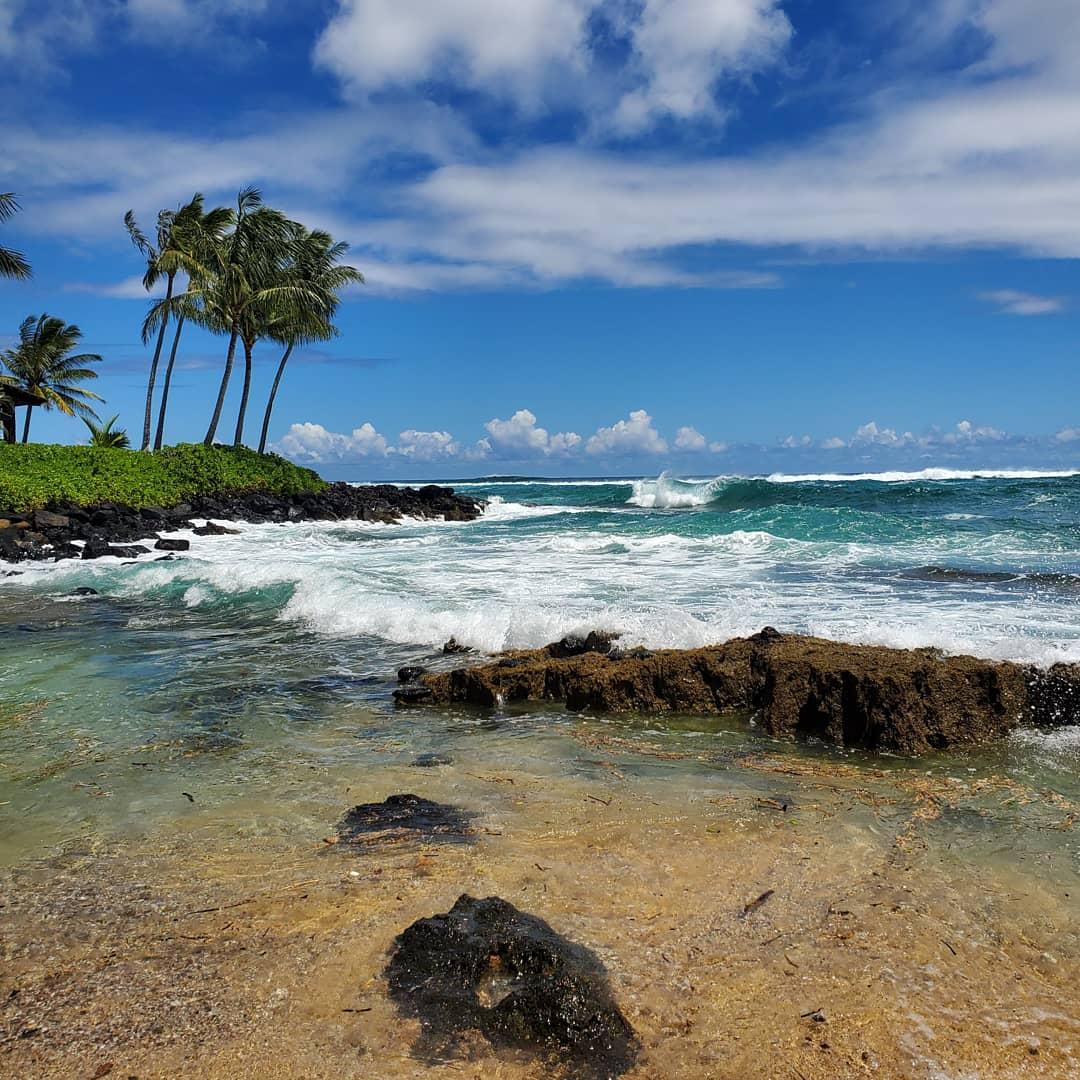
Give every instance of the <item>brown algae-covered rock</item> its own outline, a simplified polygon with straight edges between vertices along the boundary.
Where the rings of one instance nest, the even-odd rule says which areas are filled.
[[[980,744],[1024,725],[1048,726],[1080,722],[1080,665],[1057,665],[1049,670],[1013,663],[945,655],[934,649],[907,650],[841,643],[766,630],[752,637],[692,650],[585,652],[573,656],[554,648],[509,653],[483,665],[421,676],[421,684],[431,690],[430,704],[458,702],[490,707],[520,701],[562,701],[571,709],[618,712],[713,714],[741,709],[753,710],[762,729],[774,737],[815,737],[842,745],[914,755],[937,749]]]

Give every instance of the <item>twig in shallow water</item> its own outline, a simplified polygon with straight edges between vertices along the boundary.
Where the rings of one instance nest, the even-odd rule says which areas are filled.
[[[742,913],[742,917],[746,917],[760,909],[775,893],[775,890],[769,889],[745,905]]]
[[[586,794],[586,798],[605,806],[611,806],[612,799],[610,798],[606,800],[603,799],[590,794]]]

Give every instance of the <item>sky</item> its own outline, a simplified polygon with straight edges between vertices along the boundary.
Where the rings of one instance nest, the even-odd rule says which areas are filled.
[[[335,479],[430,478],[491,474],[600,475],[844,471],[931,467],[1053,467],[1080,465],[1080,65],[1080,5],[1070,0],[295,0],[0,0],[1,190],[17,192],[23,211],[0,227],[0,241],[32,259],[33,281],[0,283],[0,348],[10,345],[24,316],[49,312],[81,326],[86,350],[100,353],[102,412],[138,435],[149,355],[138,333],[147,305],[140,258],[121,225],[128,208],[149,228],[158,212],[203,191],[210,204],[229,204],[248,183],[291,216],[344,240],[367,283],[345,296],[336,341],[299,351],[289,364],[270,431],[274,449]],[[166,438],[189,442],[203,438],[226,352],[225,340],[191,331],[182,345]],[[279,353],[270,342],[257,348],[249,441],[254,441]],[[81,423],[54,413],[34,416],[32,438],[73,443],[86,437]],[[240,381],[235,379],[221,432],[231,434]]]

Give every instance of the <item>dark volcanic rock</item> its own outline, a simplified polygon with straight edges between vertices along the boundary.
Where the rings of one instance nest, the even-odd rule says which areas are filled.
[[[384,802],[358,805],[349,810],[338,825],[337,834],[340,842],[349,844],[394,843],[411,840],[450,842],[467,842],[472,839],[471,814],[457,807],[439,803],[410,794],[390,795]]]
[[[400,687],[394,691],[394,699],[398,704],[407,705],[421,704],[431,702],[434,696],[430,687],[416,683],[412,683]]]
[[[621,635],[617,633],[611,633],[599,631],[592,631],[584,638],[577,635],[571,635],[564,638],[560,641],[546,646],[545,650],[549,656],[556,658],[564,658],[582,655],[592,652],[604,654],[609,654],[614,644]]]
[[[426,673],[427,669],[421,666],[414,665],[402,667],[398,672],[398,681],[403,684],[413,682],[421,676]]]
[[[82,551],[71,541],[94,541],[100,544],[121,544],[152,539],[158,531],[190,527],[199,535],[225,535],[237,531],[212,523],[195,529],[191,519],[214,519],[257,523],[313,520],[394,522],[406,517],[468,521],[482,514],[482,503],[433,484],[418,490],[390,485],[361,486],[335,482],[323,491],[280,496],[257,492],[196,498],[170,508],[153,507],[140,510],[112,503],[83,508],[57,501],[27,515],[0,510],[0,561],[78,558]],[[99,547],[97,556],[110,553]]]
[[[128,559],[150,553],[150,549],[140,545],[113,545],[110,550],[110,554],[119,557]]]
[[[155,549],[163,551],[189,551],[191,542],[185,539],[169,538],[159,538],[154,545]]]
[[[71,595],[81,597],[97,596],[101,594],[96,589],[89,587],[78,587],[72,591]]]
[[[532,1049],[550,1058],[559,1075],[598,1078],[619,1077],[633,1065],[640,1050],[636,1035],[614,1000],[603,965],[592,951],[559,935],[546,922],[497,897],[478,899],[462,894],[450,912],[415,922],[398,937],[386,971],[390,995],[402,1013],[421,1022],[420,1053],[444,1058],[465,1034],[478,1031],[494,1044]]]
[[[84,544],[81,554],[81,558],[89,560],[112,555],[113,551],[107,541],[99,539],[92,538]]]
[[[239,535],[239,530],[232,529],[209,521],[202,526],[194,527],[193,532],[198,536]]]
[[[473,651],[468,647],[458,642],[455,637],[451,637],[444,645],[442,649],[443,653],[449,655],[467,653]]]
[[[465,702],[488,707],[518,701],[564,701],[569,708],[613,712],[713,714],[737,710],[754,710],[761,728],[773,737],[814,737],[838,744],[916,755],[935,749],[980,744],[1027,723],[1045,726],[1080,723],[1080,665],[1058,665],[1046,671],[1024,665],[942,654],[932,649],[903,650],[838,643],[795,635],[783,635],[770,628],[755,636],[701,649],[603,654],[594,652],[565,656],[561,646],[512,654],[482,666],[423,676],[419,684],[432,690],[434,703]]]

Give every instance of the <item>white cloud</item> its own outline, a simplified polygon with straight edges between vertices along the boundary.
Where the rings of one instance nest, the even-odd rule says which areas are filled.
[[[829,450],[837,450],[846,448],[848,444],[844,439],[837,437],[832,437],[824,440],[821,444],[822,449]]]
[[[1054,437],[1056,442],[1063,443],[1070,443],[1080,441],[1080,427],[1067,427],[1057,432]]]
[[[537,418],[530,410],[524,409],[516,411],[509,420],[493,419],[484,426],[489,436],[488,442],[492,450],[505,457],[561,456],[572,452],[582,441],[578,434],[571,432],[551,434],[544,428],[537,426]]]
[[[872,445],[895,448],[911,445],[916,442],[915,436],[910,432],[899,433],[894,429],[881,427],[873,420],[858,427],[849,445]]]
[[[462,448],[449,432],[441,431],[421,431],[410,429],[400,432],[396,452],[405,457],[420,461],[433,461],[456,458],[461,454]]]
[[[979,294],[979,298],[996,306],[1000,313],[1021,316],[1036,316],[1061,313],[1066,306],[1062,298],[1042,296],[1012,289],[1002,289],[983,292]]]
[[[676,450],[687,452],[698,452],[706,450],[707,442],[704,436],[691,426],[686,426],[678,428],[673,445]]]
[[[709,444],[709,451],[716,454],[722,454],[731,449],[730,444],[722,441],[715,441]]]
[[[315,464],[372,457],[386,457],[390,451],[387,440],[369,423],[365,423],[348,435],[331,432],[320,424],[308,422],[293,424],[275,447],[280,454],[297,461]]]
[[[340,0],[338,11],[318,40],[315,51],[316,61],[339,77],[352,92],[360,95],[388,86],[412,85],[450,74],[457,83],[508,94],[533,104],[554,68],[581,68],[585,63],[585,20],[593,3],[589,0],[465,0],[441,3],[430,0]]]
[[[780,443],[781,447],[785,449],[799,449],[811,446],[813,441],[810,435],[797,436],[792,434],[782,439]]]
[[[666,442],[652,424],[652,417],[644,410],[637,410],[630,413],[628,419],[618,421],[610,427],[601,427],[588,440],[585,448],[587,453],[594,455],[625,456],[634,456],[666,453],[668,448]]]
[[[723,76],[758,70],[776,61],[793,34],[791,26],[776,0],[645,0],[639,18],[630,29],[636,60],[642,71],[643,85],[622,97],[615,114],[615,126],[627,132],[637,131],[664,115],[683,120],[706,116],[721,120],[724,112],[717,108],[712,91],[715,83]]]
[[[946,445],[953,445],[978,442],[999,442],[1009,438],[1005,432],[990,426],[978,426],[967,420],[962,420],[956,426],[954,431],[944,433],[938,438],[936,433],[928,438]]]

